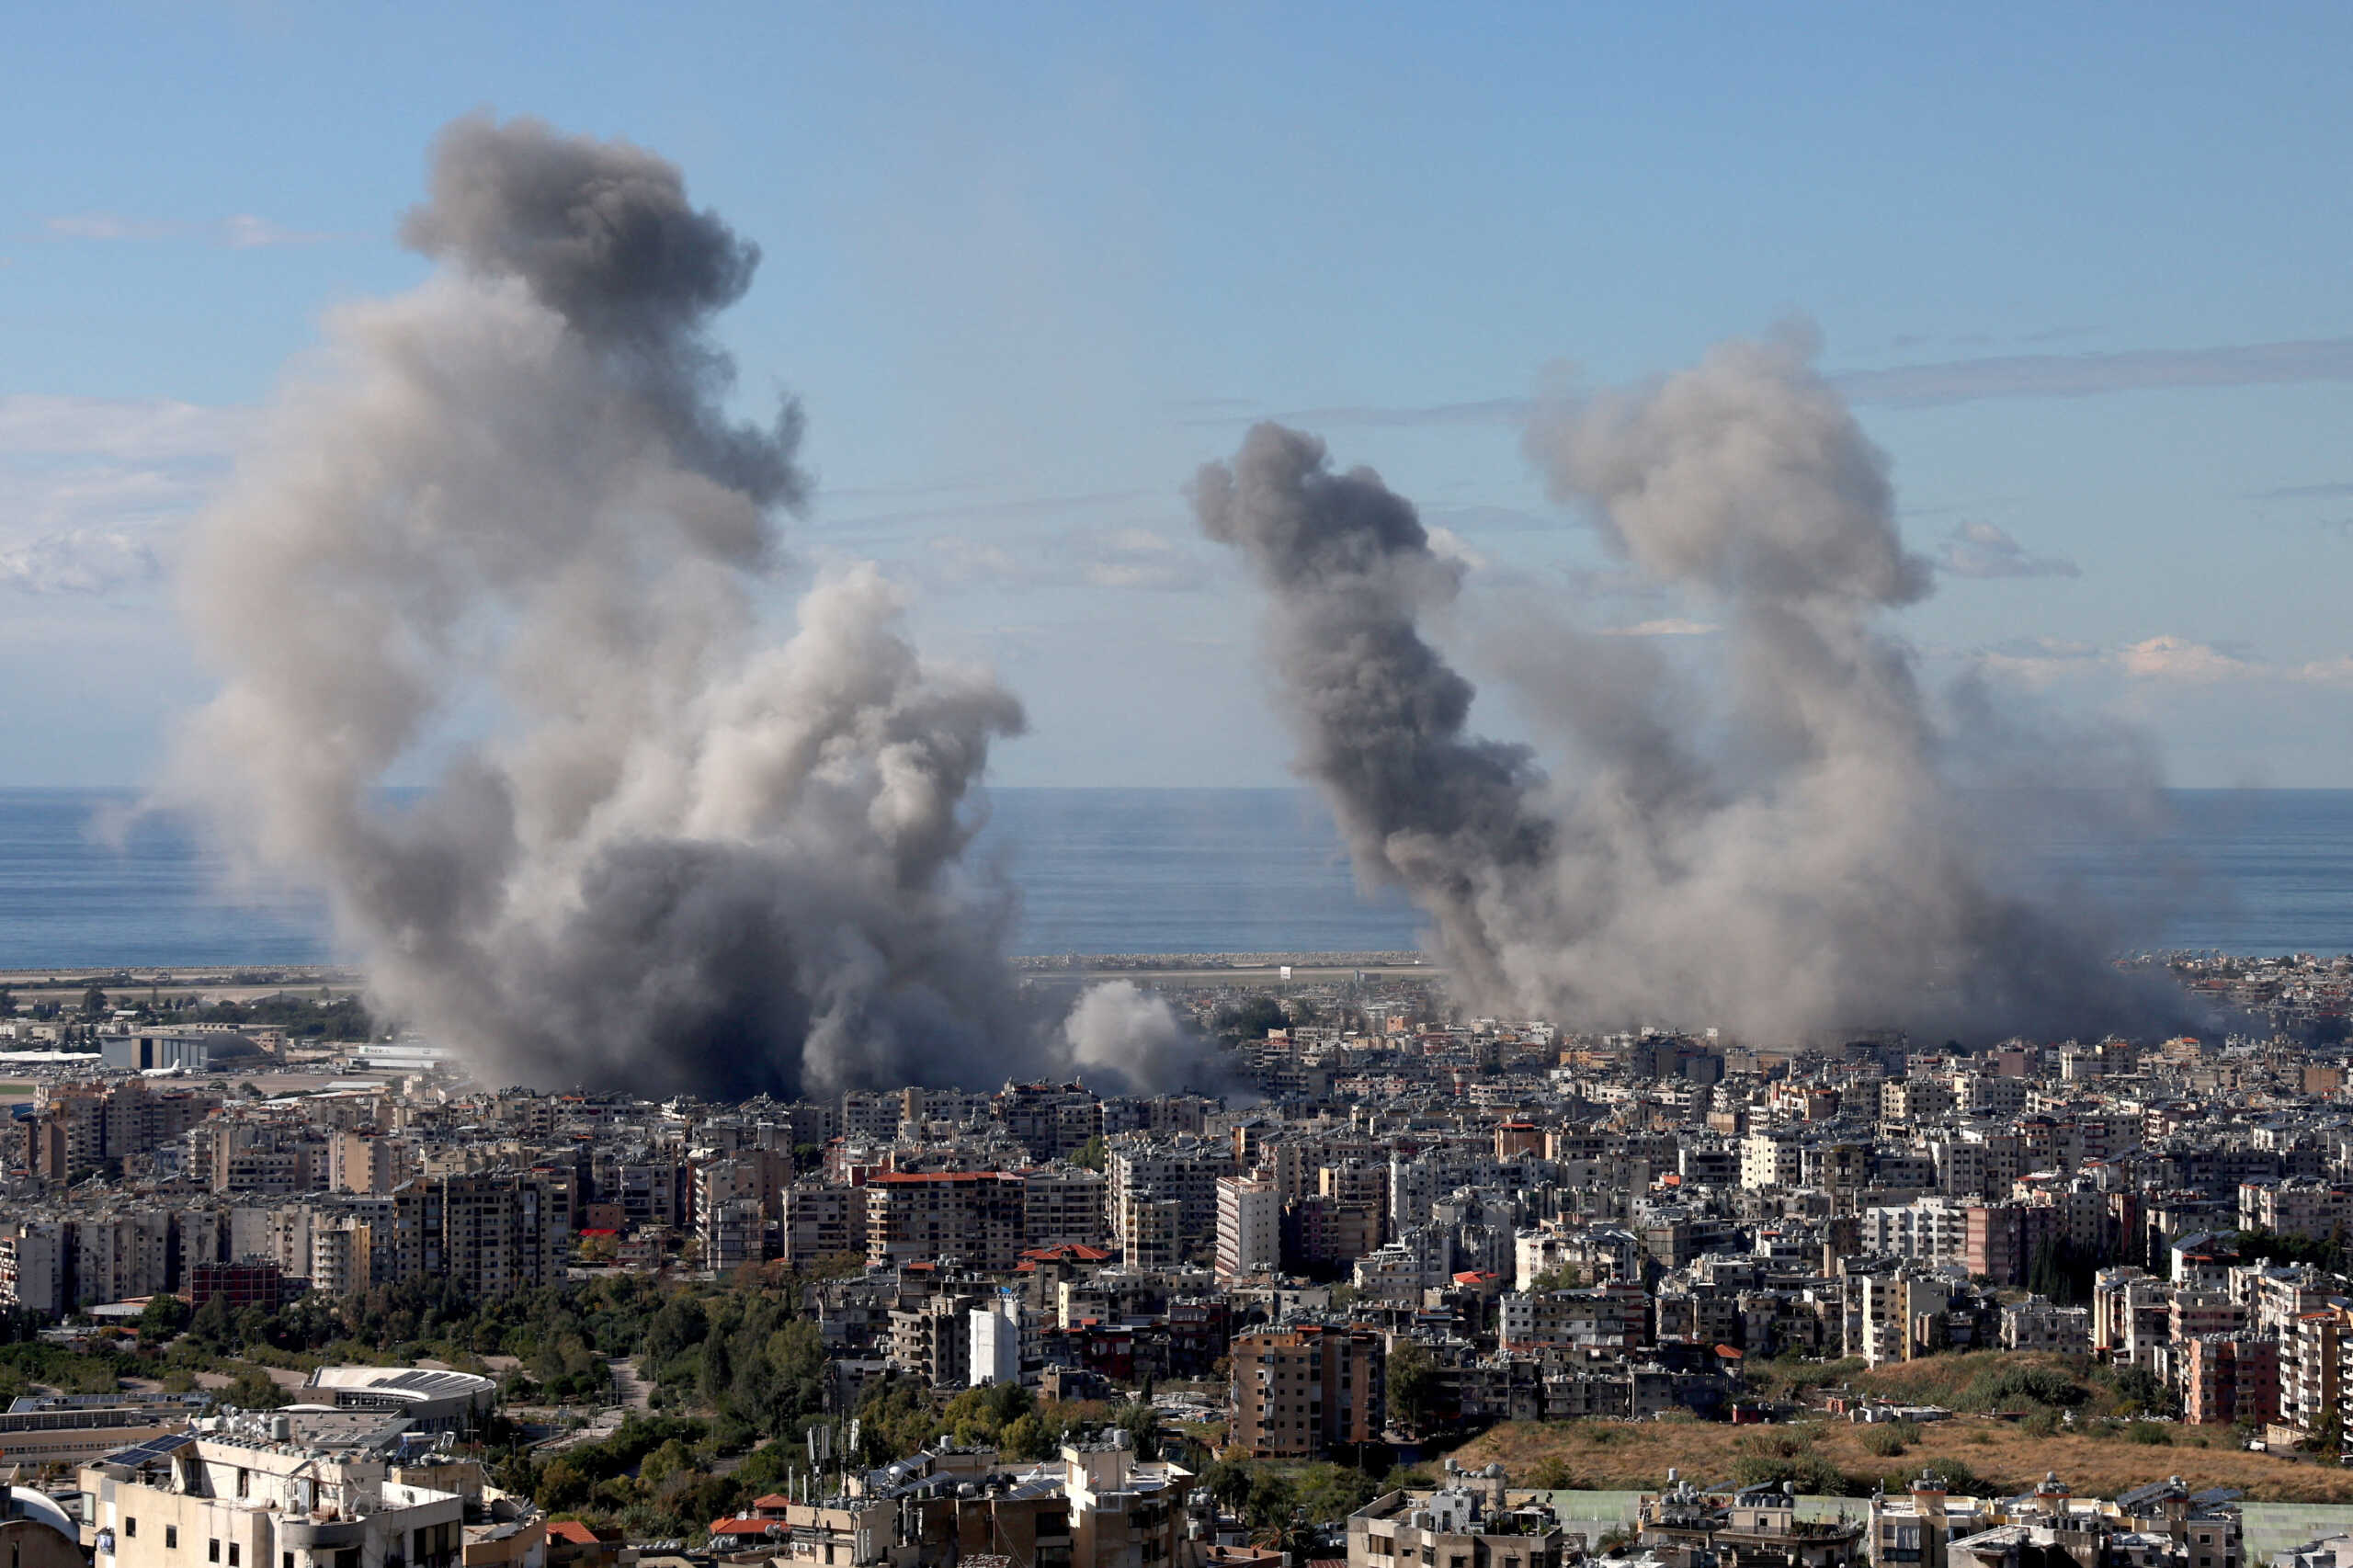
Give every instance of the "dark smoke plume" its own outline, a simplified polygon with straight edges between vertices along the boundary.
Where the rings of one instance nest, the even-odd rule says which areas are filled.
[[[1731,344],[1654,388],[1559,409],[1529,431],[1529,449],[1561,499],[1586,505],[1606,543],[1643,576],[1709,604],[1725,625],[1726,690],[1694,694],[1638,639],[1586,632],[1539,612],[1488,640],[1534,722],[1578,766],[1574,785],[1541,774],[1529,752],[1470,734],[1471,686],[1423,636],[1422,623],[1457,593],[1457,569],[1433,551],[1412,506],[1365,469],[1336,473],[1314,437],[1268,424],[1253,429],[1233,462],[1204,469],[1194,494],[1203,528],[1241,551],[1271,596],[1268,632],[1279,694],[1301,747],[1299,767],[1328,799],[1362,875],[1405,888],[1432,920],[1436,943],[1474,1004],[1589,1027],[1715,1025],[1763,1040],[1891,1027],[1999,1032],[2148,1026],[2163,1006],[2105,962],[2103,932],[2009,890],[1948,766],[1948,744],[1884,616],[1930,591],[1929,567],[1901,544],[1885,463],[1795,342]]]
[[[985,672],[928,663],[904,639],[899,594],[870,566],[824,575],[800,604],[795,634],[765,647],[753,590],[779,556],[776,517],[805,495],[791,403],[765,427],[732,422],[721,409],[734,372],[709,324],[749,287],[758,251],[688,200],[677,168],[638,148],[476,117],[453,124],[436,145],[429,201],[405,222],[407,242],[445,265],[415,292],[335,312],[323,360],[280,398],[265,441],[199,530],[187,582],[191,616],[225,686],[184,737],[177,778],[269,866],[324,887],[339,930],[385,1005],[510,1080],[727,1094],[969,1081],[1068,1066],[1072,1040],[1023,1006],[1003,957],[1006,897],[960,865],[991,743],[1022,730],[1021,706]],[[381,786],[407,758],[448,755],[438,784],[415,801],[388,802]],[[1115,1070],[1131,1041],[1099,1027],[1086,1036],[1090,1061]],[[1166,1010],[1128,1009],[1153,1041]]]

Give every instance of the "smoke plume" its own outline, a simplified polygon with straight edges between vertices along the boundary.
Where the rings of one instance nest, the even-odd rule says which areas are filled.
[[[403,226],[406,243],[442,265],[413,293],[336,311],[321,358],[278,402],[264,441],[199,529],[187,582],[191,618],[225,685],[184,736],[177,778],[269,866],[318,884],[383,1004],[509,1080],[733,1095],[966,1081],[1063,1066],[1067,1043],[1022,1002],[1003,955],[1007,898],[961,865],[991,744],[1022,730],[1021,706],[985,672],[927,662],[905,638],[899,594],[870,566],[822,576],[780,646],[763,638],[756,588],[779,558],[777,521],[806,495],[792,403],[760,426],[724,414],[734,367],[709,335],[712,318],[748,289],[759,252],[688,199],[678,169],[639,148],[477,117],[452,124],[436,145],[429,199]],[[447,756],[434,788],[390,800],[381,786],[405,764]]]
[[[1096,984],[1082,994],[1062,1025],[1070,1068],[1134,1093],[1238,1092],[1217,1063],[1210,1060],[1198,1033],[1181,1023],[1165,1000],[1130,981],[1117,980]]]
[[[1795,341],[1730,344],[1652,389],[1597,397],[1540,417],[1527,442],[1557,498],[1587,507],[1605,544],[1644,578],[1704,606],[1724,632],[1722,690],[1695,690],[1642,639],[1595,634],[1537,612],[1486,641],[1546,742],[1574,762],[1575,779],[1548,778],[1529,752],[1468,733],[1472,691],[1421,630],[1458,593],[1460,570],[1435,551],[1412,506],[1367,470],[1336,472],[1314,437],[1268,424],[1252,429],[1234,460],[1203,470],[1194,497],[1204,530],[1240,551],[1272,597],[1268,631],[1279,693],[1300,746],[1299,767],[1327,798],[1363,877],[1404,887],[1432,921],[1435,943],[1473,1004],[1586,1026],[1721,1025],[1758,1040],[1895,1026],[1966,1031],[2127,1027],[2151,1020],[2151,1003],[2105,962],[2101,930],[2012,891],[1950,778],[1949,744],[1885,615],[1931,591],[1931,570],[1899,537],[1886,463]]]

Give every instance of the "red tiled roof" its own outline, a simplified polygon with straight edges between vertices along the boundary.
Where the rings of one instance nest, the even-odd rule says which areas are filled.
[[[585,1546],[593,1546],[601,1544],[593,1530],[583,1522],[575,1520],[562,1520],[549,1523],[546,1533],[551,1539]]]
[[[759,1518],[727,1518],[712,1522],[710,1532],[713,1536],[762,1537],[779,1521]]]

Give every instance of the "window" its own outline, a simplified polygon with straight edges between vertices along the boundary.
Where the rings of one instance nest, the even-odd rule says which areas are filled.
[[[218,1563],[221,1560],[221,1540],[217,1538],[213,1538],[209,1540],[208,1562]]]
[[[176,1525],[167,1524],[165,1530],[165,1545],[167,1550],[176,1550],[177,1545],[177,1533]]]
[[[227,1546],[227,1561],[228,1568],[239,1568],[241,1548],[239,1543],[233,1540]]]
[[[134,1517],[126,1517],[124,1520],[124,1535],[128,1538],[135,1538],[137,1530],[137,1521]]]

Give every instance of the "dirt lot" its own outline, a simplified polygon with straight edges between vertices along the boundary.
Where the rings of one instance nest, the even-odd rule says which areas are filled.
[[[1707,1483],[1729,1483],[1739,1461],[1758,1450],[1765,1432],[1802,1441],[1809,1451],[1862,1484],[1848,1489],[1850,1494],[1869,1494],[1868,1477],[1903,1474],[1931,1460],[1955,1460],[2005,1490],[2023,1488],[2053,1470],[2080,1495],[2109,1495],[2155,1479],[2179,1474],[2192,1488],[2233,1486],[2256,1502],[2353,1503],[2353,1472],[2308,1459],[2249,1452],[2235,1447],[2227,1428],[2208,1432],[2171,1426],[2172,1447],[2144,1446],[2107,1436],[2034,1437],[2009,1424],[1984,1417],[1961,1417],[1923,1426],[1920,1439],[1899,1457],[1881,1457],[1862,1446],[1867,1428],[1833,1421],[1770,1428],[1676,1423],[1506,1424],[1474,1440],[1456,1454],[1467,1467],[1499,1460],[1517,1482],[1531,1475],[1540,1460],[1555,1454],[1566,1464],[1572,1486],[1597,1489],[1659,1489],[1669,1467]]]

